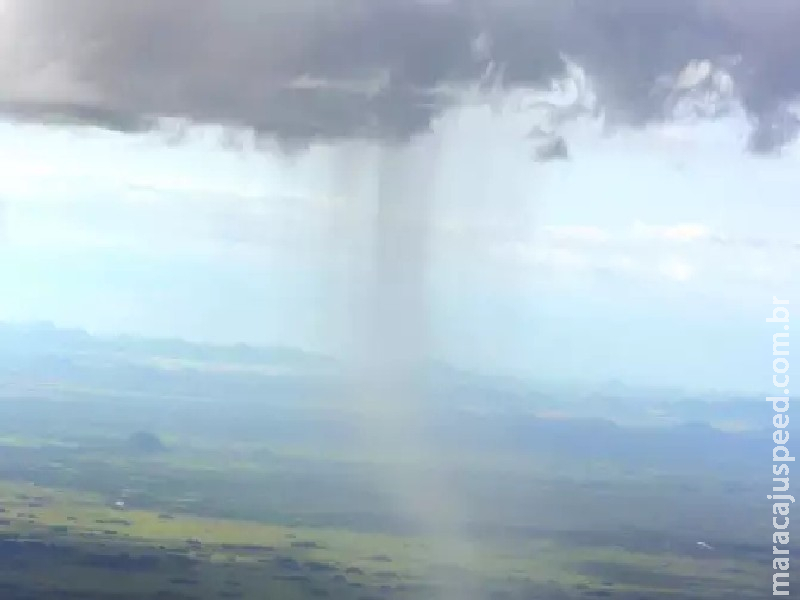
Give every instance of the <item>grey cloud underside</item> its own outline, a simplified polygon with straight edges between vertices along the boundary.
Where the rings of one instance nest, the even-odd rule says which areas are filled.
[[[799,123],[786,106],[800,95],[800,35],[800,4],[793,0],[348,0],[140,0],[133,2],[106,0],[6,0],[12,6],[15,59],[0,74],[0,109],[27,120],[55,117],[127,131],[147,129],[160,115],[246,127],[287,140],[372,136],[400,140],[424,129],[453,99],[441,89],[479,80],[490,60],[502,67],[504,86],[546,86],[565,71],[564,55],[580,63],[592,80],[602,107],[611,122],[638,125],[666,118],[670,92],[656,85],[666,75],[676,75],[692,60],[727,61],[738,93],[753,122],[752,151],[771,152],[795,136]]]

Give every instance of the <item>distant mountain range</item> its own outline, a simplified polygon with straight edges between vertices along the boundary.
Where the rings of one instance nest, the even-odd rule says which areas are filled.
[[[115,355],[132,359],[163,359],[207,363],[223,363],[245,365],[272,365],[316,367],[330,367],[335,363],[330,357],[297,349],[285,347],[256,347],[244,344],[230,345],[201,344],[179,339],[151,339],[129,336],[94,336],[84,330],[60,328],[47,321],[33,324],[18,324],[0,323],[0,354],[8,356],[39,355]]]
[[[334,358],[293,348],[200,344],[177,339],[150,339],[128,336],[96,336],[79,329],[62,329],[50,323],[24,324],[0,323],[0,390],[40,389],[44,386],[112,391],[156,397],[191,397],[248,401],[266,397],[288,404],[309,401],[325,405],[335,398],[347,398],[349,389],[344,366]],[[419,375],[420,390],[432,412],[456,409],[484,419],[492,415],[535,415],[548,419],[582,419],[607,421],[621,425],[671,427],[698,423],[732,431],[762,429],[770,424],[769,406],[750,397],[737,397],[723,394],[689,395],[678,390],[636,389],[617,382],[593,386],[579,384],[543,385],[511,377],[492,376],[459,369],[441,361],[431,361]]]

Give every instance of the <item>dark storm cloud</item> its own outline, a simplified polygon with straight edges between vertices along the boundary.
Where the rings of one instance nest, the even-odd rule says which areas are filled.
[[[503,67],[505,85],[544,85],[564,71],[563,54],[573,58],[588,71],[611,122],[640,124],[665,117],[666,92],[654,92],[657,79],[676,74],[692,59],[728,60],[738,56],[732,75],[755,126],[750,148],[768,152],[794,135],[796,126],[785,105],[800,94],[800,35],[800,4],[794,0],[378,0],[141,0],[4,0],[9,7],[2,18],[10,23],[0,77],[0,96],[4,108],[24,118],[60,117],[125,130],[139,130],[157,116],[176,116],[196,121],[244,126],[287,139],[360,136],[403,137],[426,128],[450,100],[435,91],[443,84],[474,81],[485,71],[489,57]]]

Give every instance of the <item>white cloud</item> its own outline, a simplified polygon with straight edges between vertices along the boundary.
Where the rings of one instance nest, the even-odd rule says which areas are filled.
[[[659,240],[671,242],[687,242],[710,239],[712,235],[711,229],[706,225],[698,223],[683,223],[667,226],[658,226],[648,225],[640,221],[636,221],[632,228],[632,234],[634,238],[649,240]]]
[[[549,226],[545,228],[543,234],[557,243],[579,243],[602,244],[610,241],[611,237],[609,233],[600,227],[587,225],[576,225],[572,226]]]
[[[660,262],[658,269],[661,275],[670,280],[677,282],[685,282],[691,279],[695,274],[695,269],[685,261],[679,258],[670,258]]]
[[[504,242],[490,237],[481,241],[486,249],[485,254],[492,257],[494,269],[525,270],[533,277],[545,277],[551,281],[581,281],[587,289],[601,280],[627,281],[631,285],[649,287],[680,282],[683,289],[707,292],[736,299],[744,289],[751,295],[763,290],[792,287],[795,273],[800,272],[800,253],[794,244],[759,238],[739,238],[721,233],[709,225],[695,222],[653,225],[636,220],[631,226],[610,230],[591,225],[564,225],[543,227],[527,238]]]

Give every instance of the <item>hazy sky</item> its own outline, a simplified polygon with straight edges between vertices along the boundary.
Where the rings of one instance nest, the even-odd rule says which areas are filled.
[[[433,262],[430,277],[439,353],[463,364],[494,370],[519,371],[546,378],[606,379],[721,388],[758,388],[768,376],[770,338],[763,322],[773,295],[799,298],[797,232],[800,146],[791,145],[780,158],[762,158],[742,152],[743,124],[737,116],[713,123],[686,122],[602,135],[589,120],[576,124],[571,161],[533,162],[519,114],[501,104],[494,112],[484,105],[452,111],[436,128],[442,144],[437,169]],[[225,342],[285,343],[336,351],[343,297],[329,253],[332,237],[353,234],[337,225],[337,204],[345,201],[335,183],[343,150],[319,148],[291,160],[264,149],[221,147],[219,130],[196,131],[178,145],[168,145],[157,135],[126,136],[99,131],[8,124],[0,127],[1,198],[3,231],[0,261],[0,319],[47,320],[100,332],[125,332]],[[353,169],[371,169],[369,161],[355,161]]]
[[[99,0],[0,0],[0,113],[9,116],[0,131],[0,320],[47,320],[100,332],[123,332],[213,341],[292,344],[338,353],[349,337],[349,293],[360,288],[374,221],[369,190],[377,170],[376,146],[422,132],[405,178],[430,169],[431,239],[428,282],[436,354],[463,365],[548,379],[603,380],[723,389],[765,389],[770,382],[771,332],[764,322],[773,296],[798,299],[800,121],[796,3],[701,0],[532,2],[510,3],[405,0],[287,3],[249,0],[112,3]],[[561,140],[570,160],[536,161],[542,150]],[[234,125],[237,129],[183,127],[186,121]]]

